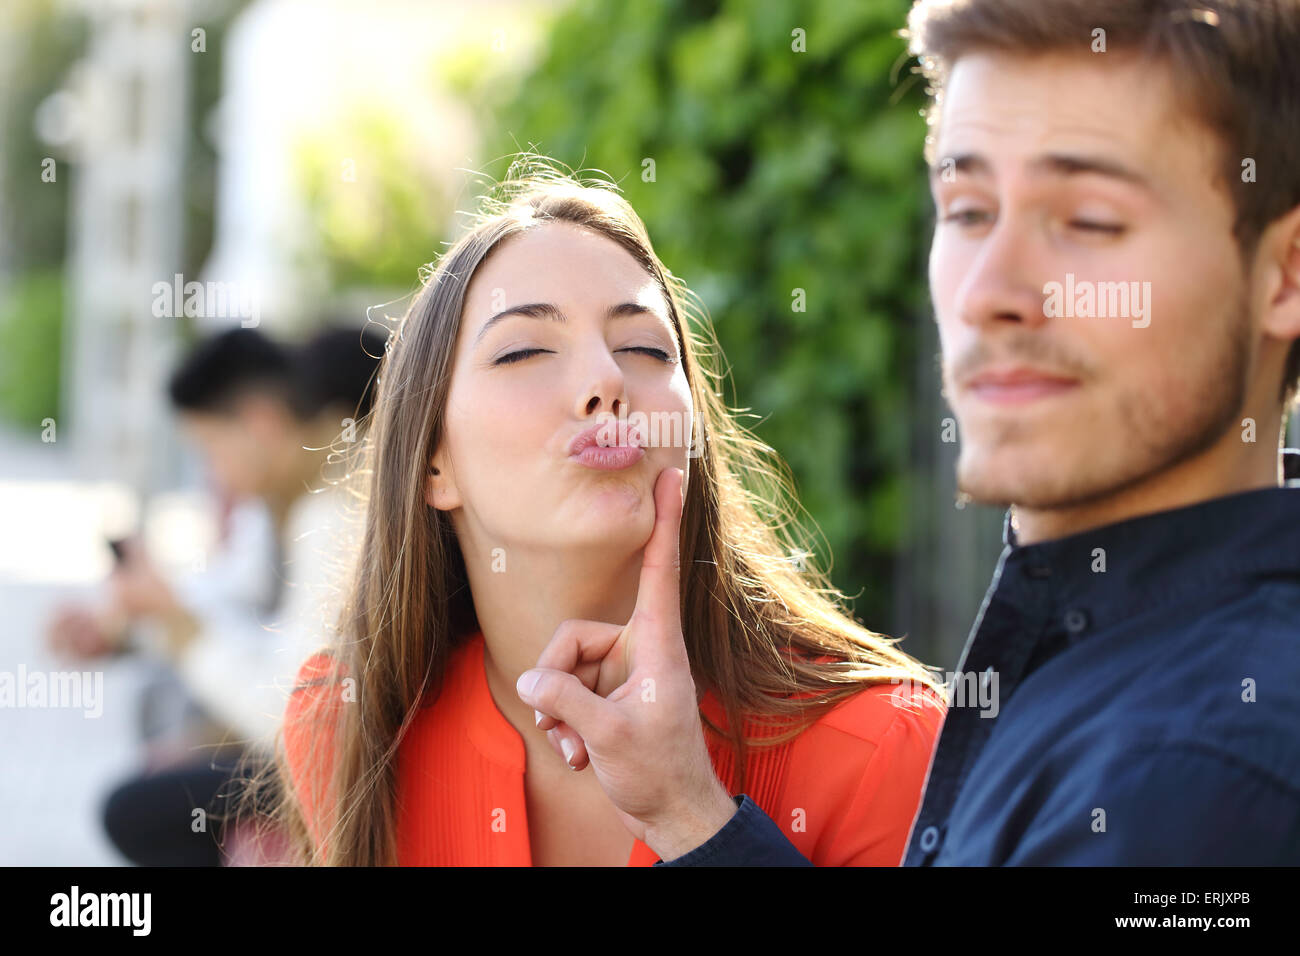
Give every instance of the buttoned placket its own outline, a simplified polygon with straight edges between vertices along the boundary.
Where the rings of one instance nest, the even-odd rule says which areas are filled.
[[[981,682],[997,673],[999,698],[996,717],[982,716],[980,708],[967,701],[950,707],[916,824],[918,865],[931,865],[938,857],[947,837],[947,821],[956,798],[969,771],[995,727],[1005,705],[1024,676],[1025,667],[1040,644],[1052,631],[1051,569],[1034,548],[1016,548],[1010,510],[1004,520],[1004,548],[984,602],[956,672],[955,686],[964,686],[963,675],[976,671]]]
[[[1015,541],[1012,510],[1006,511],[1003,532],[1004,550],[957,670],[958,682],[963,674],[992,668],[999,674],[999,717],[1018,686],[1035,670],[1059,653],[1073,647],[1123,609],[1107,605],[1107,591],[1086,587],[1079,593],[1082,571],[1068,564],[1094,552],[1090,542],[1073,541],[1064,551],[1052,544],[1020,546]],[[974,707],[953,705],[949,711],[931,767],[904,865],[932,865],[945,855],[948,821],[966,778],[997,725],[998,718],[982,717]],[[1288,448],[1282,456],[1288,487],[1300,487],[1300,452]]]

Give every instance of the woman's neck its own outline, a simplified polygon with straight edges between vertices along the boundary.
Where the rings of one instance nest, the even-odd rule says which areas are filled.
[[[515,687],[520,674],[536,666],[538,659],[563,620],[580,619],[622,625],[628,622],[635,607],[641,560],[640,551],[620,558],[587,550],[568,553],[555,551],[535,552],[513,546],[494,557],[491,551],[479,555],[467,547],[466,564],[478,620],[484,637],[484,666],[495,705],[531,747],[549,747],[541,731],[536,728],[534,711],[519,699]]]

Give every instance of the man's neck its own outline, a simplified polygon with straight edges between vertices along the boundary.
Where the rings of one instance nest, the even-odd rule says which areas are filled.
[[[337,423],[333,416],[324,414],[304,424],[292,438],[292,447],[287,450],[280,471],[282,477],[265,499],[275,527],[280,530],[285,527],[291,507],[304,494],[323,487],[326,480],[321,470],[329,451],[329,445],[338,435]]]
[[[1242,443],[1237,432],[1230,432],[1224,439],[1200,455],[1181,460],[1173,466],[1151,474],[1110,494],[1065,507],[1036,509],[1014,504],[1011,515],[1018,545],[1027,545],[1065,537],[1148,514],[1190,506],[1204,501],[1259,489],[1279,486],[1283,483],[1280,447],[1266,442],[1258,446]]]

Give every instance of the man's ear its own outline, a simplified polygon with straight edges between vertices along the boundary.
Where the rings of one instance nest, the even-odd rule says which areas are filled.
[[[1259,263],[1268,277],[1262,331],[1288,344],[1300,337],[1300,205],[1268,227],[1260,241],[1258,254],[1263,257]]]
[[[439,510],[450,511],[461,506],[460,497],[450,468],[442,455],[435,455],[427,470],[426,479],[426,504]]]

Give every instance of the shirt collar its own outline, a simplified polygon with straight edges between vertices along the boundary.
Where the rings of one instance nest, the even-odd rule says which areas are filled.
[[[454,683],[458,690],[457,700],[461,709],[461,715],[450,714],[451,719],[462,719],[470,740],[483,756],[495,763],[522,774],[526,766],[526,747],[520,734],[501,712],[493,699],[486,675],[484,651],[486,646],[480,629],[463,638],[455,649],[452,666]]]
[[[1287,449],[1281,451],[1284,483],[1283,487],[1294,487],[1300,483],[1300,449]],[[1002,539],[1005,546],[1015,549],[1020,547],[1017,543],[1013,523],[1013,509],[1009,508],[1004,515]]]
[[[1300,568],[1300,450],[1288,449],[1283,452],[1284,486],[1253,490],[1141,516],[1064,537],[1028,545],[1017,544],[1009,508],[1003,523],[1004,554],[998,580],[1003,595],[1014,600],[1019,591],[1037,581],[1034,592],[1047,601],[1043,609],[1056,618],[1061,610],[1072,640],[1138,611],[1191,596],[1229,580]]]

